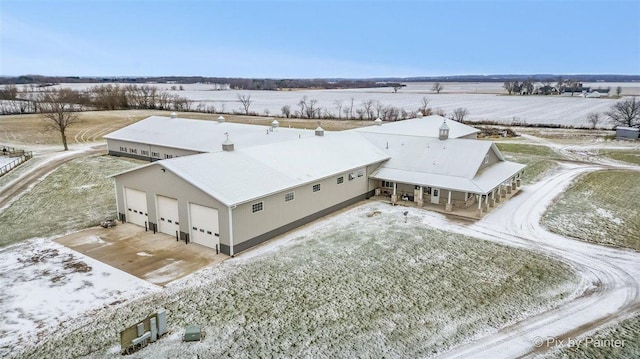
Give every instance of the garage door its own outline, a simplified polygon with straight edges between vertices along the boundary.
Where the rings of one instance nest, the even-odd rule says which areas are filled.
[[[190,238],[191,242],[200,244],[208,247],[215,248],[219,245],[219,233],[218,210],[216,209],[191,203],[189,204],[190,222],[191,233]]]
[[[148,215],[146,193],[142,191],[137,190],[125,187],[125,191],[126,221],[144,227],[146,222],[148,221]]]
[[[163,233],[173,236],[175,236],[177,231],[179,231],[179,224],[178,205],[177,200],[172,198],[161,196],[157,196],[158,210],[158,230]]]

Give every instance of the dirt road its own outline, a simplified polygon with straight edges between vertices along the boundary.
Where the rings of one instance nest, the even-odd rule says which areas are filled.
[[[82,147],[65,152],[60,152],[37,155],[46,159],[30,170],[22,174],[17,178],[5,186],[0,189],[0,210],[3,209],[22,195],[28,188],[41,180],[61,165],[74,159],[81,157],[101,154],[106,152],[106,145],[101,144],[88,147]]]

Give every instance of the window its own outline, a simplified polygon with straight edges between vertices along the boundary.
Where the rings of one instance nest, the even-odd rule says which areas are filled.
[[[348,177],[350,181],[354,179],[355,177],[354,173],[350,173]]]
[[[252,204],[252,213],[255,213],[263,210],[263,202],[257,202],[259,203]]]
[[[340,177],[338,177],[337,180],[337,184],[342,184],[344,181],[344,177],[342,176]]]
[[[122,146],[120,146],[120,151],[123,152],[127,152],[127,148]]]
[[[137,154],[137,149],[131,148],[130,151],[130,153]]]
[[[488,154],[485,156],[484,163],[487,164],[489,163],[489,156]]]
[[[317,192],[320,191],[320,184],[317,184],[313,185],[313,192]]]
[[[141,150],[141,155],[147,156],[149,155],[149,151],[143,150]]]
[[[286,202],[294,200],[295,196],[294,192],[290,192],[285,194],[285,202]]]
[[[393,182],[387,181],[382,181],[382,187],[389,188],[393,188]]]
[[[160,156],[158,152],[152,152],[152,157],[159,158]]]
[[[165,154],[165,159],[169,159],[173,158],[173,155],[169,154]]]
[[[363,170],[359,170],[357,175],[358,177],[362,177],[364,175],[364,171]]]

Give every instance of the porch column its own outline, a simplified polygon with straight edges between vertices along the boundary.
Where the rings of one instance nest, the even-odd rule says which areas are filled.
[[[482,207],[482,208],[484,212],[488,211],[489,200],[489,196],[487,192],[484,197],[485,198],[484,203]]]
[[[478,207],[476,211],[476,215],[480,217],[481,217],[483,212],[482,209],[482,195],[480,194],[477,195],[478,201]]]
[[[395,182],[393,182],[393,193],[391,197],[391,201],[394,205],[397,201],[397,183]]]
[[[512,180],[514,179],[510,179],[510,184],[509,182],[506,186],[506,190],[507,194],[511,194],[512,192],[512,185],[513,187],[512,182],[513,184]]]
[[[506,190],[504,188],[504,184],[500,184],[499,187],[500,196],[501,198],[505,198],[506,196]]]
[[[496,200],[495,197],[495,190],[492,190],[491,195],[491,199],[489,201],[489,206],[491,207],[495,207]]]
[[[452,192],[450,189],[448,192],[448,199],[447,203],[445,207],[445,211],[452,211],[452,204],[451,202]]]
[[[511,180],[511,188],[512,190],[516,190],[517,186],[516,188],[516,180],[515,175]]]
[[[423,206],[423,186],[420,186],[418,194],[417,202],[416,200],[418,206],[421,207]]]

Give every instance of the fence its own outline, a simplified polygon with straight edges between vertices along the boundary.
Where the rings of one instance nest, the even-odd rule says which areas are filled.
[[[34,154],[30,151],[27,151],[16,149],[12,147],[3,147],[1,155],[4,157],[15,157],[15,159],[8,163],[7,163],[0,167],[0,177],[4,175],[24,162],[32,158]]]

